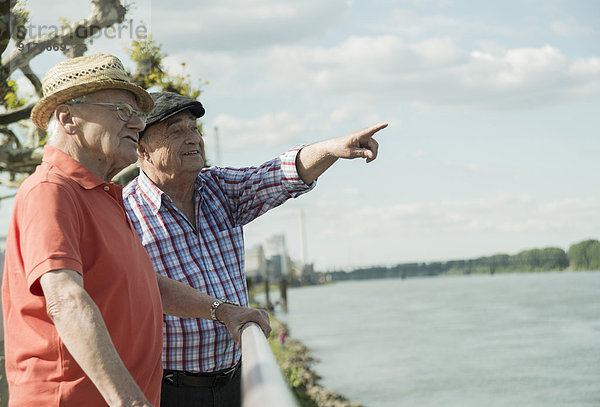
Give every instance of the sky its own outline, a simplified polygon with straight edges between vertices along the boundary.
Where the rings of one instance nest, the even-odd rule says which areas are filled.
[[[297,145],[340,136],[384,121],[390,126],[375,136],[380,146],[378,159],[368,164],[361,160],[340,160],[318,180],[316,189],[267,213],[244,228],[247,248],[264,242],[272,235],[284,233],[291,258],[299,261],[302,253],[300,215],[304,213],[305,257],[319,271],[469,258],[550,246],[568,249],[571,244],[590,238],[600,238],[600,136],[600,3],[595,0],[513,0],[499,1],[435,0],[290,0],[136,1],[129,25],[137,28],[142,20],[167,55],[165,64],[172,72],[188,74],[198,85],[207,81],[200,98],[207,111],[202,119],[208,158],[212,164],[235,166],[258,165]],[[88,15],[86,1],[64,0],[51,9],[44,0],[28,0],[32,25],[56,24],[59,17],[75,20]],[[136,36],[125,30],[115,39],[104,33],[95,40],[90,52],[113,53],[128,63],[124,47]],[[48,68],[65,57],[58,52],[47,52],[32,61],[32,69],[42,77]],[[1,202],[0,235],[6,233],[11,201]],[[2,188],[0,196],[11,192]]]

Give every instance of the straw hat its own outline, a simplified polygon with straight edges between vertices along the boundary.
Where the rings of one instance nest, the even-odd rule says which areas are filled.
[[[69,59],[56,65],[49,70],[43,80],[43,91],[44,97],[36,104],[31,113],[32,120],[36,126],[45,130],[49,120],[57,106],[73,98],[79,97],[93,92],[108,89],[122,89],[132,92],[136,99],[139,109],[147,113],[153,109],[153,101],[149,94],[142,88],[132,83],[129,75],[125,70],[120,60],[112,55],[98,54]]]

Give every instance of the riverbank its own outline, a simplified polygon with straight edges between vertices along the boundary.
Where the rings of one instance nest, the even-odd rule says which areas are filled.
[[[285,340],[285,346],[281,346],[277,339],[284,328],[289,334],[289,328],[271,315],[271,321],[272,333],[269,339],[271,347],[284,376],[298,400],[301,407],[363,407],[361,404],[352,402],[336,392],[326,389],[319,384],[320,378],[310,367],[317,361],[311,357],[311,351],[298,341],[288,336]]]

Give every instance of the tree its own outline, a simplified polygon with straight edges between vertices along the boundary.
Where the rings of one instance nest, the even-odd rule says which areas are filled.
[[[17,71],[21,71],[35,89],[37,97],[42,96],[42,85],[40,79],[33,72],[30,67],[31,60],[47,50],[51,50],[60,45],[64,54],[68,57],[82,56],[87,50],[86,40],[103,28],[122,23],[128,10],[119,1],[111,0],[90,0],[91,12],[89,17],[70,23],[63,21],[61,30],[28,38],[26,26],[29,14],[21,3],[16,0],[2,0],[0,4],[1,15],[0,24],[0,103],[4,108],[4,113],[0,114],[0,131],[3,139],[0,148],[0,172],[8,173],[8,179],[0,178],[0,182],[16,187],[20,182],[19,175],[26,175],[32,172],[41,159],[41,147],[45,142],[45,133],[38,129],[29,122],[29,116],[36,101],[28,101],[19,95],[13,76]],[[8,49],[11,42],[15,45],[13,50]]]
[[[572,245],[568,251],[568,257],[571,264],[571,267],[577,270],[596,270],[600,269],[600,242],[597,240],[590,239]]]
[[[92,36],[109,27],[116,27],[124,22],[129,6],[121,4],[120,0],[90,0],[90,15],[86,18],[71,22],[61,19],[60,24],[62,29],[34,36],[28,36],[27,26],[29,15],[23,4],[16,0],[0,0],[0,56],[0,104],[3,111],[0,115],[0,136],[2,140],[0,147],[0,184],[17,187],[25,177],[32,173],[41,160],[46,139],[46,133],[33,125],[29,118],[32,109],[38,98],[42,98],[42,84],[40,79],[30,68],[31,60],[48,50],[59,51],[69,58],[81,56],[87,52]],[[167,90],[197,98],[201,92],[200,88],[193,86],[189,76],[184,74],[170,75],[164,68],[162,62],[165,56],[159,45],[150,37],[133,41],[127,53],[136,65],[132,74],[135,82],[146,89]],[[14,79],[19,70],[35,89],[35,101],[21,95]]]

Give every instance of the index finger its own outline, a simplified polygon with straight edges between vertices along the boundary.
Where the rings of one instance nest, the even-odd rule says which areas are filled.
[[[366,133],[370,133],[373,134],[387,127],[388,125],[388,123],[379,123],[367,129],[366,128]]]

